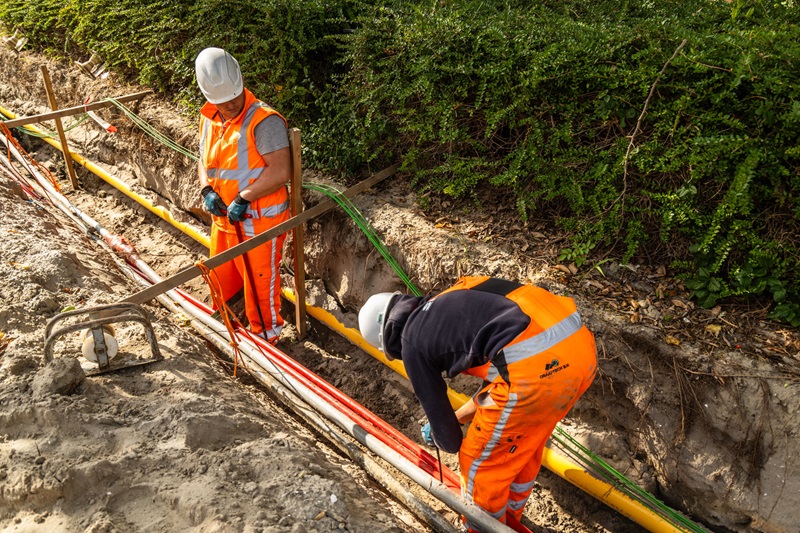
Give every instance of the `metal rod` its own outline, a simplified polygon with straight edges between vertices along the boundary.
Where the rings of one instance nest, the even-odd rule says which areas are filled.
[[[77,177],[72,162],[72,158],[70,154],[65,133],[59,116],[55,120],[58,135],[63,148],[63,152],[67,170],[73,189],[78,189],[78,184]],[[49,101],[51,109],[55,111],[59,109],[57,103],[53,90],[49,73],[46,66],[42,64],[41,69],[43,75],[45,87]]]
[[[4,122],[7,127],[12,128],[58,118],[77,115],[87,112],[112,106],[114,103],[107,100],[103,100],[84,105],[67,108],[47,113],[16,118]],[[115,100],[122,103],[135,100],[139,101],[147,95],[153,92],[150,90],[115,98]]]

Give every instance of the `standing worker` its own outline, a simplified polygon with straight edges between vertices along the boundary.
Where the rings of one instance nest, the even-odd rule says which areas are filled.
[[[212,216],[210,256],[216,255],[287,220],[290,216],[288,195],[286,185],[291,175],[291,158],[286,121],[279,113],[259,100],[244,86],[239,64],[233,56],[220,48],[205,48],[197,57],[195,63],[197,82],[207,102],[200,110],[200,157],[198,172],[204,207]],[[280,313],[280,279],[279,272],[284,234],[214,269],[226,302],[244,288],[245,311],[252,331],[272,343],[276,342],[284,323]]]
[[[488,277],[465,277],[437,296],[420,297],[388,293],[372,295],[359,312],[359,326],[364,339],[384,352],[388,359],[402,359],[411,384],[429,420],[421,431],[426,442],[450,453],[459,452],[462,495],[502,522],[509,515],[519,520],[540,468],[545,444],[556,425],[591,384],[596,370],[596,348],[593,336],[582,323],[572,299],[555,295],[539,287]],[[471,400],[454,412],[449,403],[443,372],[452,378],[460,372],[483,378],[483,386]],[[461,425],[472,420],[463,440]],[[479,531],[465,519],[469,532]]]

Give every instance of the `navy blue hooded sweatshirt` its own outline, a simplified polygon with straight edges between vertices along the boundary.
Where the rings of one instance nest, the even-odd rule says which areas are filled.
[[[496,358],[503,348],[527,328],[531,320],[517,304],[501,295],[475,290],[456,290],[439,295],[422,297],[399,295],[392,299],[383,333],[385,352],[392,357],[402,359],[412,386],[430,422],[434,440],[439,448],[450,453],[458,452],[463,437],[461,429],[447,396],[447,386],[442,374],[452,377],[470,368],[482,365]]]

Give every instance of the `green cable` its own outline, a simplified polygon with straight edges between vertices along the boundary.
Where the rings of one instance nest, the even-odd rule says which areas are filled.
[[[554,441],[580,464],[593,472],[596,477],[605,480],[632,499],[638,501],[675,526],[694,533],[707,533],[705,529],[671,508],[631,481],[621,473],[592,452],[559,426],[556,427],[552,437]]]
[[[349,199],[341,195],[340,191],[330,185],[320,184],[304,184],[303,187],[325,194],[338,203],[342,208],[353,220],[379,252],[386,260],[395,272],[414,295],[419,296],[423,295],[416,287],[383,243],[367,220]]]
[[[13,129],[32,137],[41,138],[56,138],[58,134],[43,128],[39,128],[45,133],[38,133],[29,128],[26,124],[25,126],[18,126]],[[66,132],[71,130],[83,123],[88,119],[88,114],[83,114],[79,117],[63,127],[65,132]]]
[[[134,124],[157,141],[166,146],[194,161],[199,161],[198,154],[189,150],[151,126],[144,120],[120,102],[113,98],[108,98],[102,101],[107,101],[111,103],[121,110]]]

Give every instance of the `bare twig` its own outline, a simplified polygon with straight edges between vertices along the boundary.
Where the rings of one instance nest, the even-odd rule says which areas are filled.
[[[604,212],[608,212],[616,203],[624,198],[627,187],[628,165],[631,153],[634,145],[634,141],[641,128],[642,121],[647,112],[648,105],[652,98],[656,88],[660,80],[664,74],[668,66],[688,41],[685,38],[675,50],[670,58],[666,62],[659,73],[650,89],[649,93],[644,103],[642,111],[639,116],[635,127],[631,135],[624,159],[623,172],[623,188],[620,194]]]

